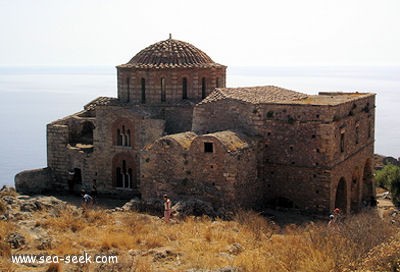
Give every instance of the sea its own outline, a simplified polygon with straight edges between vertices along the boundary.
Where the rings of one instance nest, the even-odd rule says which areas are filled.
[[[99,96],[117,97],[116,69],[112,66],[43,67],[10,67],[0,66],[0,186],[14,184],[14,176],[21,171],[45,167],[47,163],[46,156],[46,124],[83,109],[83,106]],[[260,86],[273,85],[314,95],[320,91],[372,92],[377,94],[376,101],[375,153],[398,158],[400,154],[400,66],[281,66],[277,67],[229,67],[227,73],[227,87]]]

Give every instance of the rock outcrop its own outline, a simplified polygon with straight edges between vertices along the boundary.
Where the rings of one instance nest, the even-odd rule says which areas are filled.
[[[18,173],[15,177],[15,186],[16,190],[20,193],[27,194],[39,194],[47,192],[51,189],[52,179],[53,181],[53,175],[51,169],[47,167],[47,168],[36,169],[32,170],[28,170]]]

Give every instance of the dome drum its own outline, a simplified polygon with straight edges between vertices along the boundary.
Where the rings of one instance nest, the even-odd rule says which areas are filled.
[[[188,43],[172,39],[169,39],[152,45],[144,49],[137,54],[126,64],[117,66],[118,74],[118,98],[123,102],[138,104],[168,104],[181,102],[187,100],[197,102],[203,99],[217,87],[225,87],[226,77],[226,66],[215,63],[207,54]]]

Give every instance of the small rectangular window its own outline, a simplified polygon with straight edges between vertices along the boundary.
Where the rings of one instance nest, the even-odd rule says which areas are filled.
[[[205,142],[204,145],[204,152],[207,153],[213,153],[213,143],[207,142]]]

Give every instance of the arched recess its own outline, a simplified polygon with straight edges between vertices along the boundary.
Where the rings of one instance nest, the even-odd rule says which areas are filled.
[[[115,155],[112,161],[112,177],[113,187],[129,190],[135,189],[138,187],[137,178],[137,169],[134,158],[128,153],[120,153]]]
[[[81,143],[86,144],[93,144],[93,131],[95,127],[93,123],[88,121],[87,121],[82,124],[82,128],[80,137]]]
[[[373,179],[373,171],[372,167],[371,158],[367,159],[365,164],[364,167],[363,173],[362,196],[362,201],[366,203],[370,203],[375,197],[375,189]]]
[[[351,183],[351,210],[355,212],[356,212],[359,210],[360,206],[360,174],[358,166],[357,168],[356,166],[353,172]]]
[[[92,145],[93,143],[93,131],[95,128],[94,124],[90,121],[83,121],[76,126],[70,130],[69,143],[73,145],[78,144],[78,143],[83,144]]]
[[[112,137],[113,145],[120,146],[125,146],[130,147],[134,146],[134,127],[133,123],[129,120],[125,118],[122,118],[115,121],[112,126]]]
[[[346,181],[344,177],[341,177],[337,186],[336,191],[335,204],[335,208],[339,208],[341,211],[346,212],[347,210],[347,186]]]

